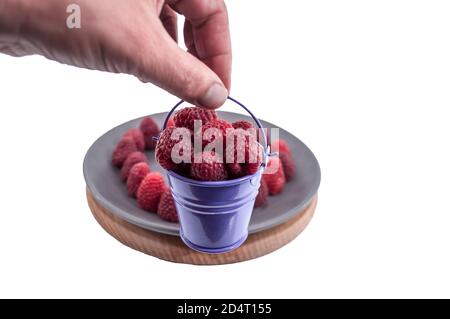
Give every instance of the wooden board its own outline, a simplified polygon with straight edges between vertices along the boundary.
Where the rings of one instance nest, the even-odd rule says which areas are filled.
[[[134,225],[123,220],[112,214],[98,204],[87,189],[87,197],[90,209],[98,222],[109,234],[125,245],[129,247],[144,253],[167,261],[199,265],[211,265],[226,264],[240,262],[256,258],[272,252],[280,248],[288,243],[298,236],[306,227],[313,216],[317,203],[317,195],[305,209],[289,221],[273,228],[250,235],[247,240],[242,246],[235,250],[224,254],[205,254],[194,251],[184,245],[179,237],[154,232]]]

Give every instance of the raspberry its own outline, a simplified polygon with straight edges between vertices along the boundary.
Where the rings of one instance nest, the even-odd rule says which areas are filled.
[[[163,178],[160,173],[156,172],[149,172],[146,176],[142,181],[137,191],[137,201],[139,206],[144,210],[151,211],[156,213],[162,193],[165,191],[166,187]]]
[[[202,126],[201,137],[203,147],[221,137],[223,141],[221,145],[225,146],[226,139],[227,129],[233,129],[233,126],[228,122],[224,120],[220,119],[216,119],[208,122]],[[201,133],[196,133],[199,134]]]
[[[140,126],[140,130],[142,131],[145,141],[145,145],[148,150],[151,150],[155,148],[156,142],[153,138],[153,137],[158,136],[158,135],[160,131],[158,126],[154,120],[150,117],[146,117],[141,121]]]
[[[140,162],[148,162],[147,158],[144,153],[140,152],[141,151],[137,151],[130,154],[129,154],[122,167],[121,172],[122,180],[125,182],[128,178],[131,168],[136,164]]]
[[[246,174],[243,167],[238,163],[226,163],[227,169],[231,176],[236,177],[240,177]]]
[[[262,162],[262,150],[260,146],[261,145],[256,142],[252,142],[254,143],[249,142],[249,146],[248,144],[246,151],[247,152],[246,157],[246,162],[244,170],[248,175],[254,174],[258,171],[261,166]]]
[[[169,189],[166,189],[162,195],[158,206],[157,213],[162,219],[171,222],[178,222],[178,215],[176,209],[175,203],[172,195]]]
[[[242,121],[237,121],[232,124],[233,128],[237,129],[238,128],[242,128],[240,129],[246,130],[250,128],[254,128],[253,124],[245,120],[240,120]]]
[[[281,139],[277,140],[276,140],[271,143],[271,150],[274,152],[283,152],[287,153],[292,156],[292,152],[289,146],[285,140]]]
[[[147,162],[141,162],[136,164],[130,169],[129,176],[127,180],[127,190],[129,195],[133,197],[136,197],[136,193],[142,181],[150,171],[150,168]]]
[[[279,157],[282,163],[283,169],[285,175],[286,181],[290,181],[291,180],[295,177],[296,173],[296,165],[294,161],[292,156],[289,153],[285,152],[279,152]]]
[[[240,155],[238,158],[238,154],[242,154],[245,150],[245,143],[238,143],[238,138],[236,135],[236,131],[228,131],[226,141],[225,156],[225,160],[227,168],[233,177],[240,177],[245,175],[244,166],[241,162],[245,162],[245,152],[244,156]]]
[[[173,116],[175,127],[184,127],[194,131],[194,120],[201,120],[203,125],[212,120],[217,119],[217,113],[213,110],[209,110],[204,108],[196,107],[187,107],[180,110]]]
[[[253,129],[252,134],[256,134],[256,137],[258,141],[264,141],[263,136],[260,129],[256,128],[251,122],[244,120],[235,122],[232,124],[235,129],[240,129],[238,128],[245,130]]]
[[[123,136],[124,137],[132,137],[135,142],[136,145],[138,150],[143,151],[145,150],[145,143],[144,136],[141,130],[135,128],[127,131]]]
[[[269,172],[262,175],[264,179],[267,184],[270,195],[275,195],[281,193],[283,189],[286,182],[282,164],[278,157],[274,157],[270,159],[267,169]],[[276,169],[276,172],[272,171]]]
[[[171,127],[175,126],[173,118],[170,118],[167,123],[166,126],[167,127]]]
[[[269,193],[267,183],[263,180],[265,179],[261,179],[259,190],[255,200],[255,207],[260,207],[265,205],[267,201],[268,193]]]
[[[182,161],[183,157],[185,151],[192,154],[191,132],[186,129],[186,128],[168,127],[160,134],[156,148],[155,157],[159,164],[164,168],[168,170],[177,170],[177,168],[181,163],[174,162],[174,160]],[[172,150],[175,145],[179,151],[176,158],[172,158]],[[172,134],[175,130],[177,134],[180,133],[179,139],[172,139]],[[184,140],[183,136],[188,136],[189,134],[189,139]]]
[[[112,164],[120,168],[123,164],[128,156],[130,154],[138,150],[134,140],[132,137],[123,137],[119,142],[113,152],[112,157]]]
[[[191,163],[191,177],[198,180],[207,181],[217,181],[226,180],[228,176],[227,171],[224,163],[220,163],[220,159],[218,156],[214,155],[210,152],[202,152],[202,163]]]
[[[253,137],[252,139],[247,135],[239,135],[245,132],[241,129],[236,129],[234,132],[228,131],[228,134],[233,134],[233,138],[229,135],[227,137],[227,142],[234,141],[231,143],[227,143],[226,148],[226,161],[228,170],[236,177],[238,177],[247,174],[253,174],[257,172],[261,165],[262,161],[262,150],[260,146]]]

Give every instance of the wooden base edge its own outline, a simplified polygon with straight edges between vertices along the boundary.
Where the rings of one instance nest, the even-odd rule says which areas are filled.
[[[235,263],[252,259],[266,255],[282,247],[290,242],[300,234],[306,227],[312,218],[317,204],[317,194],[308,206],[289,221],[273,228],[250,235],[244,244],[236,250],[222,254],[205,254],[194,251],[184,245],[179,237],[154,232],[140,227],[125,221],[109,212],[98,203],[96,201],[88,189],[87,191],[87,198],[89,206],[97,222],[112,236],[124,245],[144,253],[170,262],[191,264],[198,265],[215,265]]]

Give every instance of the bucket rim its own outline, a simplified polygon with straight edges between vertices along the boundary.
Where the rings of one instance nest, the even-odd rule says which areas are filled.
[[[264,169],[264,167],[262,164],[256,173],[233,179],[220,181],[201,181],[186,177],[179,174],[171,170],[166,170],[166,173],[186,183],[193,185],[200,186],[217,187],[232,186],[243,183],[261,174]]]

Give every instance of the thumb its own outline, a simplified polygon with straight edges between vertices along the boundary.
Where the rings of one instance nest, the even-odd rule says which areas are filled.
[[[217,108],[224,104],[228,96],[228,92],[220,78],[205,64],[189,53],[181,49],[166,32],[162,26],[156,25],[157,29],[152,40],[140,50],[141,59],[136,71],[136,75],[142,82],[150,82],[160,87],[186,101],[192,104],[203,107],[212,109]]]

